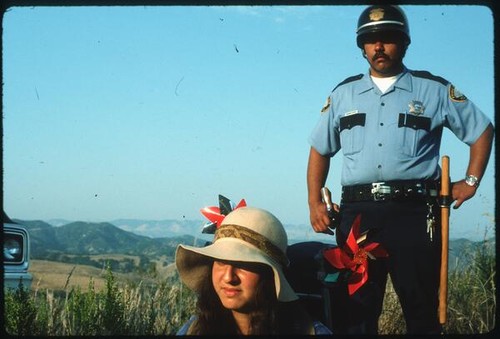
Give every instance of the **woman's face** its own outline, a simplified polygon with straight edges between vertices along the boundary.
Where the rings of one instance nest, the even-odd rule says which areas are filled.
[[[258,284],[261,278],[262,264],[224,261],[214,261],[212,268],[212,281],[214,288],[224,307],[233,311],[242,312],[246,313],[252,309],[256,294]]]

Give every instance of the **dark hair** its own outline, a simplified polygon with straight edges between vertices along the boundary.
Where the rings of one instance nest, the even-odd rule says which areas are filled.
[[[271,268],[265,264],[259,270],[261,278],[257,286],[257,290],[254,301],[254,310],[251,314],[251,335],[258,335],[306,334],[313,334],[313,329],[312,320],[299,301],[285,302],[280,302],[277,300],[274,280],[274,274]],[[187,334],[192,335],[239,335],[238,329],[231,312],[223,306],[213,287],[210,270],[209,276],[207,276],[206,283],[202,286],[198,295],[196,307],[197,311],[197,319],[190,328]]]

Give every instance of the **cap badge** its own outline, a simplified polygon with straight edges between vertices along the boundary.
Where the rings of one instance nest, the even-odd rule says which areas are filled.
[[[424,112],[425,108],[422,102],[421,101],[413,100],[409,103],[409,113],[410,113],[414,115],[422,115]]]
[[[380,8],[375,8],[370,11],[369,18],[372,21],[376,21],[381,20],[384,16],[384,9]]]

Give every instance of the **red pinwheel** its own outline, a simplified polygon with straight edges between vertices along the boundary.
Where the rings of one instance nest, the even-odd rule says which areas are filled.
[[[226,216],[220,213],[220,208],[215,206],[211,206],[209,207],[205,207],[200,210],[203,215],[211,222],[216,224],[217,228],[219,227],[225,217]]]
[[[324,251],[323,254],[325,258],[330,264],[338,269],[350,270],[351,274],[348,279],[348,287],[349,295],[354,294],[368,279],[368,258],[375,259],[378,257],[387,257],[388,253],[379,243],[375,242],[369,243],[362,245],[366,238],[366,233],[360,235],[359,231],[361,219],[361,215],[358,215],[354,221],[346,242],[342,248],[338,247],[332,248]]]
[[[246,206],[246,202],[243,198],[233,209],[230,200],[219,194],[219,207],[215,206],[205,207],[199,211],[211,222],[204,226],[203,233],[214,233],[217,228],[219,228],[226,215],[233,210],[241,207]]]

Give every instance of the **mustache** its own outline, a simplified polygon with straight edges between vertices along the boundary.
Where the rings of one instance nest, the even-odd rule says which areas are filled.
[[[389,58],[385,53],[381,52],[377,52],[372,58],[373,62],[374,61],[378,58],[380,58],[389,59]]]

